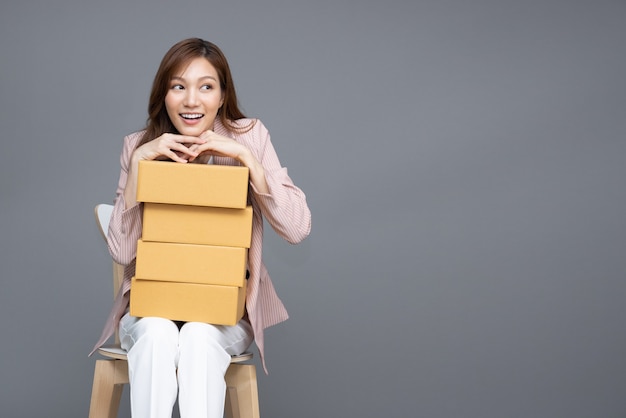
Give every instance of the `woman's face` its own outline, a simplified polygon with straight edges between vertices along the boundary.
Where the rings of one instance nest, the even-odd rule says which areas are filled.
[[[217,113],[223,102],[223,97],[217,72],[213,66],[206,58],[199,57],[190,61],[189,65],[181,69],[179,73],[175,73],[170,82],[169,88],[165,98],[165,104],[168,115],[173,124],[181,135],[198,136],[206,130],[212,130]]]

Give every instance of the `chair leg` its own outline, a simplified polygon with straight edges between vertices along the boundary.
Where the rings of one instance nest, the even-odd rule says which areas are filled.
[[[227,388],[225,408],[226,418],[259,418],[260,416],[256,369],[254,365],[250,364],[231,364],[227,371],[225,376]]]
[[[123,389],[123,384],[128,383],[128,373],[127,362],[122,360],[97,360],[95,366],[94,376],[90,406],[89,418],[116,418],[117,416],[121,397]]]

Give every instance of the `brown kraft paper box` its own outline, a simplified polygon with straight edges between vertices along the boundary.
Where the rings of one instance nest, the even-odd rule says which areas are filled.
[[[241,209],[234,209],[207,207],[151,203],[144,203],[142,240],[150,241],[240,247],[250,248],[253,210],[251,206]]]
[[[138,169],[137,192],[137,202],[166,203],[184,205],[219,207],[242,209],[247,206],[248,178],[249,174],[248,167],[205,164],[180,163],[161,161],[140,161]]]
[[[143,202],[143,221],[142,238],[138,241],[136,271],[131,283],[130,312],[134,317],[154,316],[183,321],[193,321],[227,325],[234,325],[245,313],[247,252],[251,241],[253,210],[247,203],[248,181],[248,169],[244,167],[186,164],[158,161],[141,161],[139,167],[137,200]]]
[[[247,261],[247,249],[242,247],[231,247],[175,243],[153,242],[138,240],[137,259],[135,276],[142,280],[148,280],[220,285],[242,287],[245,281]]]
[[[131,284],[130,303],[130,315],[139,317],[154,316],[175,320],[190,322],[200,322],[227,325],[234,325],[244,316],[246,289],[246,281],[243,287],[213,285],[205,284],[141,280],[134,277]]]

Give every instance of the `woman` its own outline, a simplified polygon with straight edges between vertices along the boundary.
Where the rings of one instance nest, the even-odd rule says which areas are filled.
[[[128,352],[132,417],[170,417],[177,393],[181,417],[223,417],[225,391],[224,374],[230,362],[230,356],[243,353],[254,339],[264,364],[263,329],[288,319],[287,312],[275,292],[270,278],[261,258],[262,252],[263,218],[288,242],[295,244],[307,237],[310,231],[311,217],[304,193],[292,183],[285,168],[281,166],[267,130],[259,120],[246,119],[238,107],[234,85],[226,58],[216,45],[203,40],[195,38],[180,41],[165,54],[155,77],[149,101],[149,116],[146,129],[125,137],[121,160],[121,172],[108,233],[108,246],[113,259],[125,266],[124,281],[97,347],[111,336],[118,325],[121,344]],[[198,163],[203,164],[242,165],[249,168],[249,199],[253,209],[252,239],[248,257],[249,278],[246,300],[246,315],[235,326],[218,326],[201,323],[177,323],[161,318],[138,318],[128,315],[130,280],[134,274],[137,242],[141,235],[142,223],[142,205],[135,200],[138,161],[168,159],[181,164]]]

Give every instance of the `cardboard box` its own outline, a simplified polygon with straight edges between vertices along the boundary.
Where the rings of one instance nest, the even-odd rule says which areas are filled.
[[[139,239],[137,249],[136,270],[135,275],[138,279],[221,285],[242,287],[245,281],[247,261],[247,249],[242,247],[231,247],[175,243],[149,242]]]
[[[187,205],[235,208],[243,209],[247,206],[248,180],[249,172],[248,167],[205,164],[181,163],[161,161],[140,161],[138,169],[137,192],[137,201],[142,202],[163,203]]]
[[[142,240],[149,241],[196,244],[250,248],[253,210],[251,206],[241,209],[233,209],[153,203],[144,203],[143,218]]]
[[[143,280],[133,277],[131,284],[130,301],[130,314],[138,317],[155,316],[175,320],[190,322],[200,322],[224,325],[234,325],[243,317],[244,313],[246,290],[246,283],[241,287],[186,283]]]

